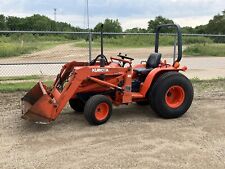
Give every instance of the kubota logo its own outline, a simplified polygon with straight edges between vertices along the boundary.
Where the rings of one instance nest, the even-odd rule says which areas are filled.
[[[103,68],[94,68],[93,67],[92,72],[97,72],[95,73],[102,72],[109,72],[109,69]]]

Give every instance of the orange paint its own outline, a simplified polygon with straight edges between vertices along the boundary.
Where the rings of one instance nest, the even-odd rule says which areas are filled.
[[[184,70],[187,68],[178,69],[172,66],[160,64],[157,68],[153,69],[147,76],[144,82],[140,86],[140,92],[132,92],[132,80],[137,77],[133,71],[132,67],[123,67],[111,63],[105,67],[101,67],[97,64],[93,66],[88,66],[88,62],[71,62],[64,65],[56,79],[52,88],[48,90],[46,86],[41,82],[40,82],[24,96],[23,101],[24,106],[22,118],[27,119],[36,122],[47,123],[51,121],[56,119],[69,100],[76,97],[77,93],[100,92],[98,93],[105,92],[111,90],[115,91],[114,97],[108,96],[113,101],[114,105],[118,105],[130,103],[136,100],[141,100],[145,99],[146,94],[150,88],[154,79],[158,77],[162,73],[170,71],[175,71]],[[105,105],[101,105],[96,113],[96,119],[104,119],[107,113],[107,109]],[[180,102],[182,102],[181,92],[171,92],[172,90],[168,92],[174,93],[174,95],[180,99],[175,103],[170,98],[166,98],[168,105],[173,106],[178,106]],[[137,68],[145,67],[145,64],[139,64],[133,67]],[[104,75],[104,79],[98,78],[102,75]]]
[[[183,103],[185,98],[185,93],[184,89],[180,86],[175,85],[175,86],[170,87],[167,91],[165,96],[165,100],[167,105],[172,108],[176,108],[180,107]]]

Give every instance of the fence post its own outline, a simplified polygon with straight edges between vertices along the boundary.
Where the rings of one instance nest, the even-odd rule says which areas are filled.
[[[90,30],[89,35],[89,63],[92,59],[92,55],[91,57],[92,53],[92,34]]]

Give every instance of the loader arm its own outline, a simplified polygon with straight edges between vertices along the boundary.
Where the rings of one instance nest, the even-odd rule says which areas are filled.
[[[62,68],[61,73],[57,77],[53,87],[49,90],[40,82],[32,89],[22,98],[23,104],[24,105],[22,118],[30,120],[37,123],[47,123],[51,121],[56,119],[63,109],[69,100],[75,95],[76,95],[79,90],[82,90],[81,84],[90,80],[100,85],[108,86],[110,88],[120,89],[121,91],[124,90],[124,95],[125,97],[121,99],[125,102],[129,101],[130,103],[132,100],[131,92],[129,90],[131,86],[131,77],[132,69],[128,68],[115,68],[107,67],[101,68],[97,66],[74,67],[74,64],[77,65],[77,62],[72,62]],[[115,79],[117,80],[112,80],[108,82],[98,79],[104,72],[105,76],[109,75],[110,76],[115,75],[119,76]],[[120,88],[116,87],[118,86],[112,83],[119,83],[120,80],[124,79],[126,77],[124,85]],[[130,75],[129,76],[125,76],[129,71]]]

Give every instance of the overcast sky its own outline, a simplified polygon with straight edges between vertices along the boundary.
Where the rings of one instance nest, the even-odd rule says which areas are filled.
[[[208,23],[208,22],[214,15],[219,13],[225,9],[225,0],[89,0],[90,26],[92,27],[106,18],[117,19],[121,22],[123,29],[138,27],[147,28],[147,23],[150,19],[154,19],[155,16],[161,15],[168,18],[173,19],[177,23],[183,26],[195,26]],[[51,18],[54,19],[53,10],[55,8],[57,8],[57,20],[70,23],[74,26],[78,26],[83,28],[87,27],[86,14],[86,0],[0,0],[0,13],[6,15],[19,16],[21,17],[30,16],[37,13],[39,14],[46,15]]]

